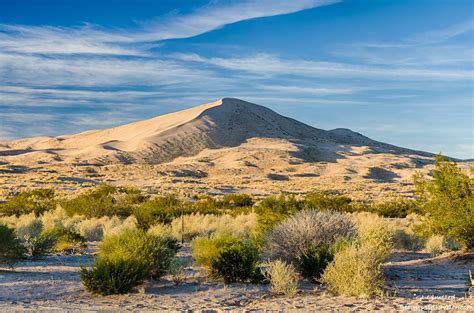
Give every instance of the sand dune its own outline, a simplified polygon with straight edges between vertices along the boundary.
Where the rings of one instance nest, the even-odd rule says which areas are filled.
[[[377,152],[410,153],[414,152],[375,141],[347,129],[338,129],[327,131],[315,128],[289,118],[282,116],[267,108],[237,99],[225,98],[218,101],[194,107],[190,109],[153,118],[109,129],[90,131],[77,134],[54,137],[39,137],[0,143],[0,154],[11,159],[20,159],[32,161],[58,162],[62,161],[116,163],[140,163],[157,164],[174,160],[179,157],[187,157],[194,156],[206,149],[216,149],[240,146],[252,138],[263,139],[274,139],[284,145],[288,143],[296,148],[294,155],[309,161],[326,161],[337,158],[337,153],[349,151],[351,146],[366,146]],[[425,153],[415,152],[416,154],[425,155]]]

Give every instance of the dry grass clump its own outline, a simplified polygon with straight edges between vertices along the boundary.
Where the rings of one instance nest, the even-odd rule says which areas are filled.
[[[294,266],[285,262],[281,260],[276,260],[268,262],[266,265],[267,267],[264,272],[264,276],[270,281],[271,287],[271,292],[278,294],[282,294],[289,297],[292,297],[296,295],[298,291],[297,285],[298,283],[298,274]]]
[[[266,256],[271,259],[281,259],[292,264],[302,254],[307,252],[309,248],[324,245],[331,245],[342,239],[351,239],[355,234],[356,230],[353,223],[348,216],[343,213],[328,211],[305,210],[297,213],[293,216],[288,218],[267,232],[264,237],[264,251]]]
[[[255,213],[236,215],[238,216],[222,215],[201,214],[197,213],[197,214],[184,215],[184,236],[185,240],[190,240],[197,236],[209,236],[213,234],[225,234],[236,237],[240,237],[255,231],[257,224],[257,217]],[[176,238],[181,238],[182,228],[182,222],[181,218],[175,218],[171,223],[171,234]]]
[[[456,242],[448,237],[441,235],[433,235],[426,241],[425,250],[430,253],[431,253],[432,256],[437,256],[449,251],[458,250],[461,246]]]

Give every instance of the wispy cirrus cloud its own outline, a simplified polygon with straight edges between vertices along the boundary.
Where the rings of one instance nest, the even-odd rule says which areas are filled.
[[[155,45],[150,43],[171,39],[179,39],[193,37],[217,29],[226,25],[250,19],[293,13],[303,10],[336,3],[341,0],[301,0],[297,1],[275,0],[266,0],[254,1],[249,0],[227,3],[213,2],[188,14],[171,13],[165,16],[158,17],[154,20],[139,23],[135,29],[109,29],[91,24],[73,27],[34,26],[0,24],[0,50],[9,53],[72,54],[94,54],[143,56],[149,54],[147,50]]]

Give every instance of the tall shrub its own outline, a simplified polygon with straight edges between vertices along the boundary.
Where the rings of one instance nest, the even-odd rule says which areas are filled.
[[[430,227],[433,233],[448,236],[460,242],[470,249],[474,249],[474,180],[460,170],[456,163],[447,160],[441,156],[437,156],[435,162],[435,167],[432,180],[427,180],[419,173],[414,176],[415,185],[422,204],[422,210],[427,216],[430,222],[425,227]]]

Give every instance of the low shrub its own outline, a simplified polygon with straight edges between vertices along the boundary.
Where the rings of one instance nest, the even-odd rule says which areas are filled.
[[[26,248],[22,245],[20,239],[16,238],[14,229],[10,228],[4,224],[0,224],[0,264],[5,264],[11,267],[22,258],[26,252]]]
[[[426,242],[425,246],[425,250],[430,253],[431,253],[432,256],[437,256],[447,252],[460,249],[460,245],[456,242],[450,238],[445,236],[439,235],[432,235]]]
[[[380,217],[376,216],[372,219],[368,219],[363,221],[357,225],[358,231],[356,239],[356,244],[359,246],[366,247],[373,255],[377,257],[380,262],[383,262],[388,256],[390,252],[393,247],[393,233],[391,228],[388,222],[384,219]]]
[[[298,291],[297,285],[298,283],[298,275],[295,268],[292,264],[288,264],[281,260],[275,260],[267,263],[266,268],[264,272],[265,277],[268,279],[271,285],[271,292],[278,294],[282,294],[289,297],[292,297],[296,295]]]
[[[17,237],[21,240],[26,249],[28,254],[34,257],[40,257],[52,252],[55,244],[57,240],[53,237],[43,233],[43,225],[40,219],[36,217],[32,214],[28,215],[21,216],[17,223],[16,228]]]
[[[401,250],[414,251],[418,251],[423,249],[425,245],[425,240],[412,231],[407,230],[403,229],[396,229],[393,234],[394,248]]]
[[[306,195],[303,201],[303,207],[306,209],[327,210],[343,212],[351,211],[351,207],[353,200],[348,196],[324,192],[318,193],[314,192]]]
[[[8,199],[6,203],[0,205],[0,215],[14,215],[18,216],[32,213],[37,216],[44,212],[50,211],[56,208],[57,202],[55,195],[54,190],[50,189],[36,189],[34,190],[24,191]]]
[[[327,267],[324,271],[321,277],[321,282],[329,287],[329,289],[341,295],[352,296],[370,297],[384,294],[383,293],[384,279],[383,274],[382,263],[379,256],[379,251],[370,246],[364,246],[354,243],[345,248],[335,253],[334,259]]]
[[[305,278],[314,283],[319,281],[321,275],[330,262],[334,259],[334,252],[332,247],[328,245],[323,245],[318,247],[309,247],[304,253],[300,254],[298,258],[296,263],[298,271],[303,278]]]
[[[74,227],[78,232],[82,236],[88,241],[99,241],[103,239],[104,233],[104,223],[103,218],[89,218],[91,219],[86,219],[77,223]]]
[[[144,201],[145,197],[141,194],[139,190],[134,188],[121,187],[117,187],[105,184],[101,184],[96,189],[88,191],[73,198],[62,202],[61,204],[69,216],[78,215],[83,215],[89,218],[93,217],[112,216],[116,216],[125,217],[131,215],[135,207]]]
[[[112,235],[105,237],[99,248],[99,258],[103,260],[108,260],[112,261],[121,259],[128,260],[133,260],[142,264],[147,269],[147,273],[154,277],[159,277],[165,274],[169,267],[172,260],[178,249],[176,239],[157,237],[138,230],[127,230],[121,233]]]
[[[231,246],[238,243],[241,239],[227,235],[220,235],[209,238],[207,237],[197,237],[193,239],[191,243],[192,253],[193,258],[197,265],[204,267],[208,272],[212,273],[212,262],[218,258],[219,254],[223,248]]]
[[[159,223],[168,224],[172,221],[174,217],[179,216],[182,212],[184,208],[182,206],[184,205],[175,195],[171,194],[169,195],[159,196],[150,199],[134,209],[133,213],[137,220],[137,224],[140,229],[146,230],[153,225]]]
[[[331,245],[342,239],[351,239],[355,234],[356,229],[350,218],[342,213],[330,211],[324,211],[306,210],[297,213],[293,216],[288,218],[267,232],[264,237],[264,251],[266,256],[271,259],[281,259],[289,263],[295,263],[299,256],[307,252],[309,248],[325,245]]]
[[[129,291],[134,287],[142,283],[147,274],[147,266],[138,260],[130,259],[103,259],[99,258],[94,261],[94,263],[90,269],[83,267],[81,269],[81,280],[87,290],[92,293],[101,295],[122,294]]]
[[[66,253],[75,253],[81,250],[86,248],[85,238],[78,233],[72,230],[60,227],[56,227],[48,229],[41,235],[49,238],[53,238],[55,242],[53,249],[55,252]]]
[[[222,277],[226,283],[230,283],[238,281],[244,282],[252,278],[256,270],[257,260],[257,249],[249,242],[243,241],[239,241],[229,246],[223,247],[219,252],[216,258],[211,262],[212,272],[215,276]]]
[[[187,277],[186,273],[186,269],[187,263],[182,259],[175,257],[171,260],[168,271],[168,273],[171,277],[171,279],[175,284],[179,284],[185,281]]]

